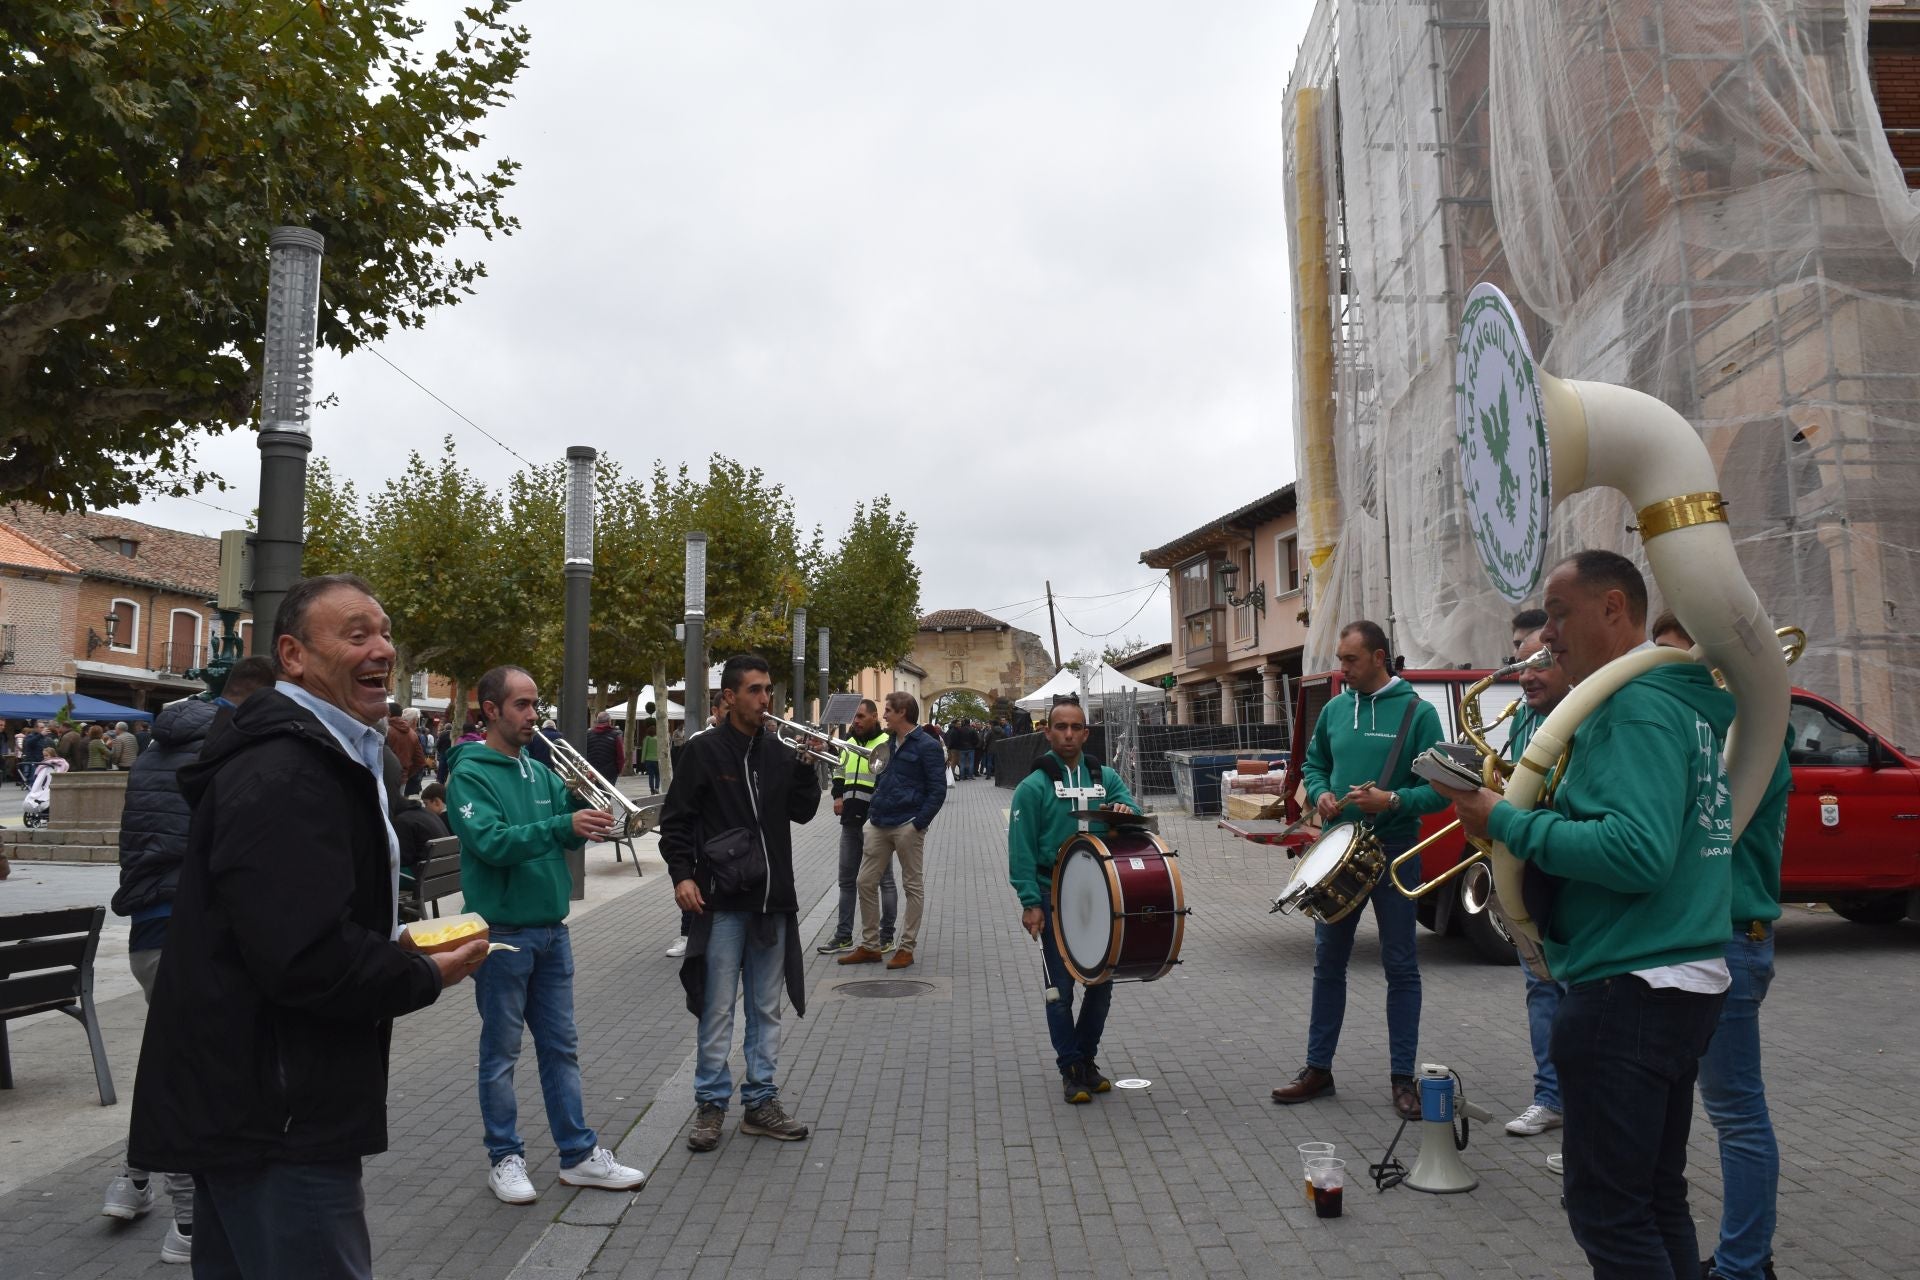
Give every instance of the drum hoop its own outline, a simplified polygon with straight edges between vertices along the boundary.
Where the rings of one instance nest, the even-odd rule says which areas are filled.
[[[1162,861],[1171,881],[1174,897],[1174,931],[1168,959],[1151,980],[1156,980],[1170,972],[1176,963],[1184,944],[1184,927],[1185,915],[1183,882],[1179,868],[1179,859],[1169,851],[1162,854]]]
[[[1179,870],[1177,852],[1157,833],[1135,829],[1126,833],[1142,835],[1147,839],[1153,855],[1158,857],[1167,875],[1174,897],[1174,931],[1168,958],[1152,976],[1138,979],[1142,981],[1155,981],[1170,972],[1177,960],[1184,938],[1184,892]],[[1116,943],[1106,962],[1107,970],[1101,982],[1111,982],[1120,956],[1125,947],[1126,914],[1122,913],[1116,921]],[[1140,856],[1114,854],[1102,843],[1105,854],[1103,865],[1107,870],[1116,900],[1121,899],[1117,874],[1112,868],[1114,860],[1122,856]],[[1100,839],[1089,834],[1089,839]]]
[[[1085,986],[1094,986],[1110,981],[1123,947],[1124,935],[1124,917],[1110,920],[1108,950],[1102,962],[1103,976],[1090,978],[1075,962],[1066,941],[1062,920],[1061,895],[1065,869],[1076,842],[1082,839],[1097,847],[1089,851],[1100,867],[1107,880],[1110,914],[1114,904],[1123,902],[1123,896],[1113,864],[1114,856],[1097,834],[1077,832],[1062,844],[1067,853],[1056,857],[1053,878],[1054,911],[1053,921],[1056,949],[1070,976]]]

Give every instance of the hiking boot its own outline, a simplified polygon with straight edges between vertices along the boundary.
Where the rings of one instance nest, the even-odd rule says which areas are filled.
[[[131,1176],[124,1173],[114,1177],[109,1183],[101,1211],[102,1215],[129,1221],[139,1218],[152,1209],[156,1199],[156,1193],[151,1176],[142,1184],[137,1184]]]
[[[726,1109],[718,1103],[703,1102],[698,1105],[687,1140],[687,1149],[697,1152],[711,1152],[719,1145]]]
[[[644,1171],[621,1164],[614,1152],[597,1145],[587,1159],[574,1166],[561,1169],[557,1179],[565,1185],[623,1191],[639,1190],[644,1184],[647,1176]]]
[[[827,955],[851,950],[853,946],[852,937],[835,935],[817,947],[817,954]]]
[[[1391,1098],[1395,1111],[1402,1120],[1412,1120],[1419,1119],[1422,1113],[1422,1109],[1418,1090],[1412,1077],[1395,1076],[1391,1080]]]
[[[739,1127],[742,1133],[757,1136],[765,1136],[784,1141],[798,1141],[808,1137],[809,1127],[789,1116],[776,1098],[767,1101],[758,1107],[747,1109]]]
[[[912,951],[904,949],[896,949],[893,954],[887,959],[886,966],[889,970],[901,969],[911,966],[914,962],[914,955]]]
[[[492,1166],[489,1175],[489,1186],[498,1199],[507,1204],[531,1204],[537,1199],[537,1193],[530,1180],[523,1155],[514,1154],[507,1156]]]
[[[1332,1096],[1336,1091],[1332,1072],[1308,1065],[1299,1072],[1291,1084],[1272,1090],[1272,1098],[1275,1103],[1289,1106],[1325,1096]]]
[[[841,965],[853,965],[880,962],[883,958],[882,953],[861,945],[855,947],[849,953],[839,956],[837,963]]]
[[[1063,1098],[1069,1104],[1086,1104],[1092,1101],[1092,1093],[1082,1070],[1082,1064],[1075,1063],[1063,1072]]]
[[[1112,1091],[1112,1081],[1103,1074],[1095,1061],[1087,1058],[1080,1064],[1083,1080],[1094,1094],[1102,1094]]]

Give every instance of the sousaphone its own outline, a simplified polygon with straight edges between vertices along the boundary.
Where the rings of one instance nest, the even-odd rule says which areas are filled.
[[[1507,803],[1530,809],[1585,718],[1625,683],[1666,662],[1701,660],[1719,670],[1737,705],[1725,749],[1736,841],[1760,802],[1779,758],[1791,700],[1786,660],[1772,623],[1740,567],[1712,460],[1695,429],[1670,406],[1644,393],[1611,384],[1559,379],[1536,366],[1513,306],[1497,287],[1482,282],[1468,297],[1456,357],[1456,427],[1459,461],[1474,541],[1483,568],[1501,597],[1518,606],[1542,581],[1552,508],[1573,494],[1601,486],[1621,491],[1637,513],[1635,525],[1660,592],[1697,645],[1693,654],[1663,648],[1634,652],[1615,660],[1576,686],[1536,730],[1504,793]],[[1547,977],[1538,923],[1528,916],[1521,897],[1522,863],[1497,842],[1490,855],[1494,886],[1493,905],[1532,970]]]

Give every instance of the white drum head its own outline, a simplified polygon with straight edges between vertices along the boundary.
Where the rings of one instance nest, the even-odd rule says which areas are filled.
[[[1085,848],[1075,848],[1069,852],[1061,873],[1059,898],[1054,907],[1069,958],[1076,968],[1084,972],[1098,970],[1105,962],[1112,939],[1113,914],[1114,908],[1105,869],[1098,857]]]
[[[1339,867],[1354,843],[1359,829],[1354,823],[1342,823],[1328,829],[1303,855],[1288,888],[1303,888],[1320,885]]]

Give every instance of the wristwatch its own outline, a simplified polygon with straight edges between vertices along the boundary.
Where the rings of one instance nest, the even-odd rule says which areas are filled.
[[[1396,812],[1401,808],[1402,802],[1402,797],[1396,792],[1389,792],[1388,809],[1389,812]]]

